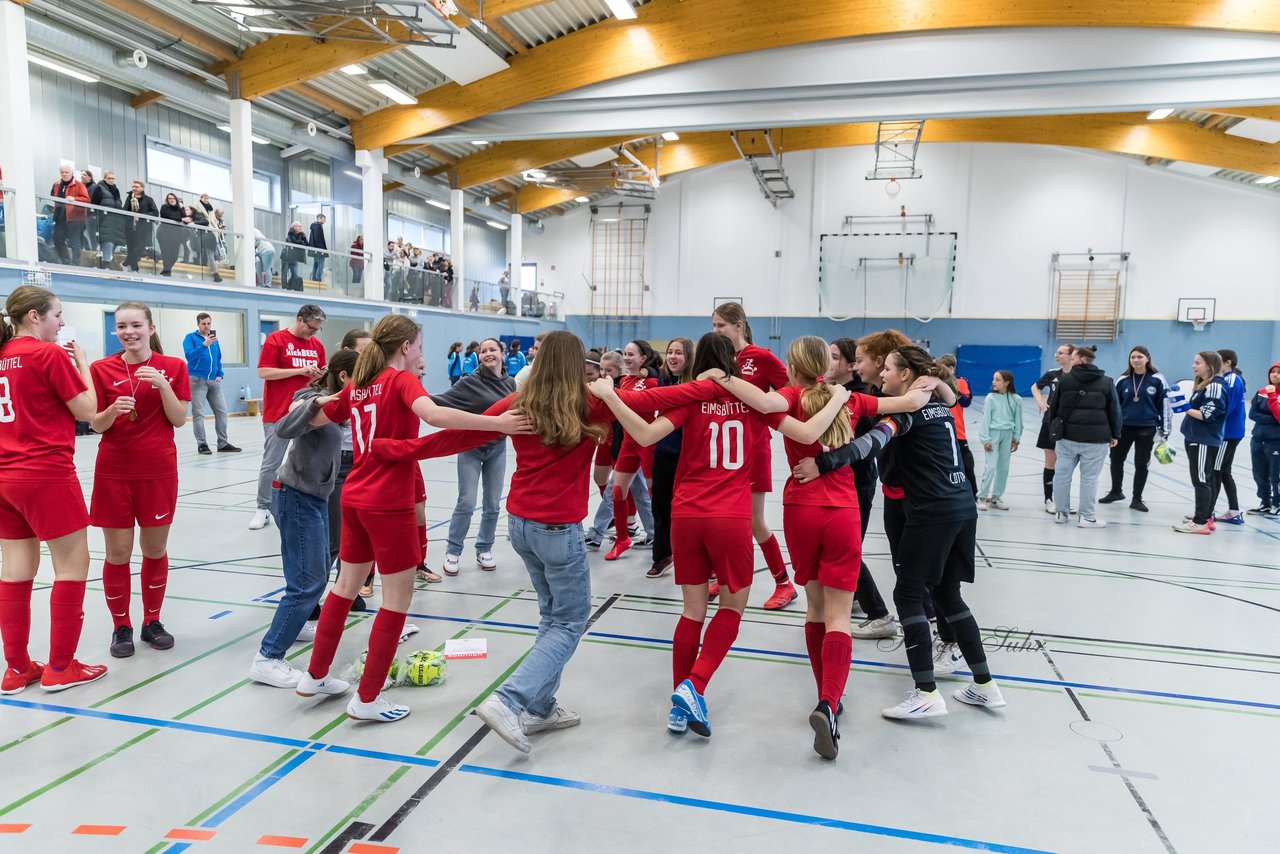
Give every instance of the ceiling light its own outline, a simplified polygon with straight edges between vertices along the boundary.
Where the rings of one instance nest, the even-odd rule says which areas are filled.
[[[350,169],[344,169],[343,174],[351,177],[357,179],[362,179],[362,175],[358,172],[354,170]]]
[[[526,181],[536,182],[545,180],[548,177],[544,171],[536,169],[523,171],[521,178]]]
[[[28,54],[28,61],[32,63],[87,83],[98,83],[99,79],[57,63],[38,55],[32,54]]]
[[[370,80],[368,86],[394,102],[399,104],[408,106],[417,104],[417,99],[410,95],[389,82],[384,80]]]
[[[1250,118],[1243,120],[1229,128],[1224,132],[1230,136],[1242,137],[1269,144],[1275,144],[1280,141],[1280,122]]]
[[[623,20],[636,19],[637,13],[627,0],[605,0],[605,4],[616,18]]]
[[[585,196],[578,196],[573,200],[578,203],[589,203],[589,197]]]
[[[507,225],[490,220],[486,220],[486,225],[487,225],[498,230],[509,230]]]
[[[347,75],[354,76],[362,75],[367,73],[367,69],[358,64],[350,64],[341,68],[340,70]]]
[[[270,144],[270,140],[253,134],[251,134],[251,141],[257,144]],[[217,128],[229,134],[233,132],[231,126],[225,124],[221,124],[216,126]]]
[[[471,143],[473,145],[479,147],[485,146],[489,144],[489,142],[485,140],[472,140]]]
[[[605,222],[616,222],[621,221],[616,217],[611,217],[609,218],[602,218],[598,221]]]
[[[1256,180],[1255,183],[1261,185],[1269,185],[1280,181],[1280,176],[1265,176]]]
[[[427,199],[426,202],[430,205],[437,208],[450,211],[451,207],[449,204],[433,199]]]
[[[1150,112],[1147,116],[1147,120],[1161,120],[1167,118],[1173,114],[1174,110],[1170,108],[1162,108]]]
[[[249,17],[255,17],[270,14],[271,10],[254,6],[251,0],[222,0],[222,5],[236,7],[235,11],[231,14]]]
[[[679,141],[679,135],[675,132],[665,132],[661,134],[663,140],[670,142]]]

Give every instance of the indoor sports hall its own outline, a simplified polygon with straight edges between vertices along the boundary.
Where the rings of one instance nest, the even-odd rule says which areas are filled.
[[[737,0],[524,0],[316,3],[293,0],[0,0],[0,636],[0,852],[438,852],[846,848],[859,851],[1206,852],[1277,849],[1267,808],[1280,725],[1280,171],[1280,12],[1262,4],[1113,2],[748,4]]]

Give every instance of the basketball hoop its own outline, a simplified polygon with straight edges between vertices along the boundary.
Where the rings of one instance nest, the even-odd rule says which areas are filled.
[[[1207,325],[1205,320],[1201,319],[1192,319],[1191,324],[1194,332],[1203,332]]]

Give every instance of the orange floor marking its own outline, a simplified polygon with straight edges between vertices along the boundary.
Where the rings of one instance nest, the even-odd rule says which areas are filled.
[[[257,842],[258,845],[292,848],[302,848],[307,844],[308,839],[302,838],[283,836],[264,835]]]
[[[72,833],[82,835],[116,836],[122,833],[127,827],[123,826],[92,825],[79,825]]]
[[[348,854],[399,854],[400,848],[360,842],[357,842],[352,844],[348,850]]]
[[[24,832],[31,827],[31,824],[0,824],[0,834],[19,834]]]
[[[172,839],[194,841],[206,841],[215,837],[216,831],[200,829],[174,828],[164,837],[167,839]]]

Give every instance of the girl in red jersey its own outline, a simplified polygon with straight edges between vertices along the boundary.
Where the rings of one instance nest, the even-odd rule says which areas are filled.
[[[16,694],[38,681],[46,691],[58,691],[102,678],[108,672],[106,666],[81,664],[74,658],[83,620],[83,601],[89,562],[86,529],[89,521],[74,464],[75,420],[89,420],[98,408],[84,351],[73,341],[65,350],[54,343],[63,324],[61,303],[50,290],[24,284],[9,294],[0,323],[0,629],[6,665],[0,685],[0,694]],[[39,566],[41,540],[49,546],[55,578],[50,595],[50,653],[48,666],[31,660],[28,653],[33,583]]]
[[[850,614],[861,563],[860,516],[852,471],[846,466],[816,480],[802,483],[794,476],[788,478],[783,494],[784,526],[797,580],[805,587],[807,604],[805,634],[809,657],[819,692],[819,703],[808,719],[815,733],[814,750],[826,759],[834,759],[838,753],[837,713],[848,675],[851,657]],[[829,364],[829,344],[813,335],[795,339],[788,349],[788,374],[793,384],[766,394],[742,378],[729,378],[724,381],[731,392],[765,415],[775,430],[786,416],[805,422],[826,407],[836,389],[820,380]],[[818,441],[804,445],[788,437],[783,442],[792,469],[801,459],[819,456],[826,447],[846,445],[853,437],[851,418],[911,411],[927,403],[938,380],[930,379],[900,398],[878,398],[856,393]]]
[[[624,431],[621,448],[614,464],[613,501],[615,544],[605,557],[606,562],[616,560],[632,546],[629,528],[629,499],[635,474],[643,469],[646,481],[652,481],[653,449],[644,447]],[[625,346],[622,356],[625,372],[618,384],[618,389],[625,391],[640,391],[657,387],[660,361],[652,346],[645,340],[634,340]],[[653,545],[653,523],[651,515],[645,522],[646,538],[641,545]]]
[[[769,528],[765,518],[765,495],[772,492],[772,465],[769,430],[757,429],[750,438],[752,451],[750,462],[752,475],[753,510],[752,517],[753,534],[760,547],[776,586],[775,591],[764,604],[765,609],[774,610],[785,608],[796,596],[796,589],[789,579],[777,539]],[[753,345],[751,331],[743,308],[738,302],[727,302],[717,306],[712,316],[713,331],[725,336],[734,344],[742,379],[764,392],[784,388],[788,383],[786,367],[769,350]]]
[[[676,582],[681,588],[684,608],[673,635],[673,694],[667,729],[678,736],[690,728],[703,737],[711,735],[705,695],[707,684],[735,641],[753,577],[748,424],[760,416],[717,384],[703,381],[641,393],[615,392],[609,383],[596,383],[591,393],[603,399],[638,443],[651,446],[679,428],[682,433],[676,480],[678,487],[671,510]],[[783,417],[778,428],[790,438],[805,445],[817,440],[842,410],[850,394],[842,388],[834,390],[826,406],[808,422]],[[698,345],[692,371],[696,374],[715,369],[731,377],[738,373],[733,344],[715,332],[705,334]],[[722,586],[719,608],[702,635],[708,606],[708,584],[714,576]],[[665,410],[651,425],[633,410],[649,411],[656,407]],[[693,398],[691,402],[669,408],[671,402]]]
[[[615,418],[606,405],[590,396],[583,378],[584,350],[578,337],[560,330],[546,334],[524,387],[487,410],[489,416],[519,411],[527,421],[532,435],[513,435],[516,463],[507,498],[511,544],[524,562],[538,597],[541,619],[534,645],[507,680],[477,707],[476,714],[507,743],[526,754],[532,749],[527,735],[578,726],[581,716],[560,706],[555,696],[564,669],[585,632],[591,611],[590,576],[581,524],[587,513],[590,488],[587,475],[596,447],[608,434],[607,425]],[[380,459],[407,460],[441,456],[480,446],[498,437],[492,432],[470,433],[444,431],[412,441],[374,441],[374,453]]]
[[[142,555],[140,578],[143,612],[141,639],[157,650],[171,649],[175,640],[159,620],[168,578],[167,542],[176,506],[178,487],[175,428],[185,425],[190,386],[185,360],[163,355],[149,307],[140,302],[126,301],[115,309],[115,334],[125,350],[94,362],[90,368],[99,411],[89,423],[95,432],[102,434],[97,456],[90,512],[91,524],[104,530],[105,554],[102,575],[106,603],[114,624],[109,653],[120,659],[134,655],[133,629],[130,617],[131,571],[135,526],[140,529],[139,538]]]
[[[339,578],[323,603],[310,663],[295,689],[300,696],[344,693],[350,686],[328,674],[359,585],[375,562],[382,577],[382,605],[372,625],[366,661],[358,692],[348,703],[347,714],[354,719],[389,723],[408,716],[410,708],[391,703],[380,693],[402,632],[413,592],[414,570],[423,562],[423,542],[415,515],[415,469],[412,463],[379,461],[369,454],[372,440],[381,437],[400,439],[416,437],[422,421],[437,426],[513,431],[521,428],[519,416],[487,417],[434,406],[414,370],[421,358],[421,330],[411,319],[400,315],[384,316],[373,329],[372,343],[359,355],[351,382],[337,395],[328,397],[311,423],[318,425],[350,421],[353,433],[354,464],[343,489]]]

